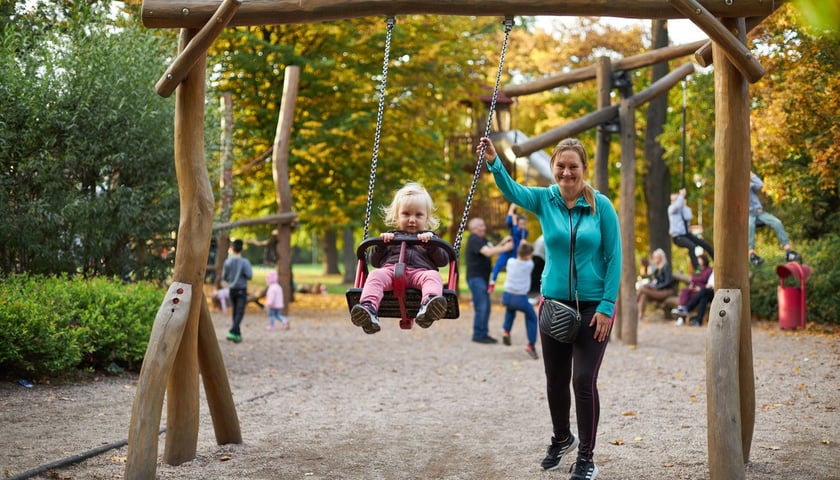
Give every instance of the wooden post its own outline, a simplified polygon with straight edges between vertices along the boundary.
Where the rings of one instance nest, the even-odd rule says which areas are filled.
[[[708,459],[710,479],[744,480],[745,476],[745,466],[741,440],[741,421],[738,367],[739,361],[739,344],[741,317],[741,291],[736,289],[718,289],[712,302],[709,316],[706,345],[707,423]],[[748,316],[745,323],[750,323]]]
[[[180,206],[180,215],[173,280],[191,284],[195,295],[190,312],[189,321],[182,337],[167,389],[167,432],[164,453],[164,462],[176,465],[195,458],[198,435],[199,374],[197,350],[199,319],[203,297],[202,288],[211,238],[214,200],[204,155],[204,111],[206,68],[206,55],[202,55],[177,90],[175,117],[175,165],[179,188]],[[182,31],[180,50],[185,50],[196,31]]]
[[[293,123],[300,73],[300,68],[296,66],[286,66],[280,114],[274,141],[272,158],[276,200],[279,214],[292,213],[291,191],[289,183],[289,169],[288,165],[289,145]],[[278,281],[283,290],[285,307],[283,311],[287,314],[292,298],[291,257],[291,233],[292,229],[290,224],[278,225],[278,241],[276,246]]]
[[[218,444],[242,443],[240,426],[222,356],[212,319],[206,299],[203,299],[199,321],[198,344],[198,359],[205,392]]]
[[[745,464],[749,458],[755,419],[755,389],[752,356],[748,258],[748,206],[750,167],[750,122],[749,109],[750,99],[747,82],[718,45],[713,45],[715,91],[715,207],[714,215],[715,275],[716,288],[741,290],[741,321],[739,351],[739,380],[741,409],[742,447]],[[741,23],[740,31],[744,32],[742,20],[729,22],[727,26],[737,28],[737,23]]]
[[[594,182],[593,187],[609,197],[609,184],[608,180],[609,168],[609,156],[611,133],[602,124],[597,131],[597,139],[595,153],[595,169]],[[612,88],[612,64],[609,56],[602,56],[598,58],[596,66],[596,78],[598,95],[597,102],[597,108],[600,110],[610,105],[611,101],[610,95]]]
[[[159,428],[162,415],[162,409],[167,379],[172,368],[191,309],[192,286],[186,283],[172,282],[156,315],[137,385],[137,391],[133,403],[129,429],[125,476],[125,480],[145,480],[154,478],[157,463]]]
[[[637,345],[638,312],[635,288],[636,271],[635,252],[635,186],[636,182],[635,165],[635,108],[630,99],[621,100],[619,114],[620,124],[621,168],[619,214],[622,246],[622,263],[620,291],[621,331],[621,338],[624,343],[633,346]]]

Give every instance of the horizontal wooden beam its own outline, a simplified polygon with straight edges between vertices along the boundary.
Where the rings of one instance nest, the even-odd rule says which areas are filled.
[[[286,213],[282,213],[270,215],[258,218],[235,221],[225,223],[215,224],[212,227],[214,231],[244,226],[262,225],[269,224],[291,224],[297,217],[297,212],[288,212]]]
[[[552,146],[567,137],[575,136],[584,131],[615,119],[619,112],[619,104],[613,104],[578,118],[564,125],[548,131],[512,146],[512,151],[518,156],[526,156],[538,150]],[[678,82],[695,71],[694,63],[689,62],[679,67],[652,84],[647,88],[626,99],[629,105],[635,108],[665,93]]]
[[[277,0],[249,0],[243,4],[229,24],[233,26],[304,23],[373,16],[428,14],[472,16],[601,16],[646,19],[686,18],[666,0],[619,0],[603,1],[581,0],[535,0],[526,2],[521,0]],[[220,0],[144,0],[141,14],[144,25],[151,28],[200,28],[205,25],[219,6]],[[788,0],[739,0],[726,2],[719,0],[701,0],[701,4],[716,17],[736,18],[765,15],[769,14],[775,3],[783,3]]]
[[[596,65],[591,65],[560,74],[549,76],[530,82],[506,86],[502,90],[505,95],[512,97],[528,95],[596,78]],[[691,43],[661,48],[612,62],[612,71],[630,70],[648,66],[692,54],[705,44],[705,39]]]

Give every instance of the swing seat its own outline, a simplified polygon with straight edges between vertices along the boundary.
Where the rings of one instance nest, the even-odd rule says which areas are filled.
[[[421,241],[415,237],[399,237],[394,239],[393,243],[401,242],[401,261],[395,267],[394,286],[393,290],[386,291],[377,312],[379,317],[390,318],[401,318],[400,327],[404,329],[411,329],[423,298],[420,290],[412,288],[407,288],[404,275],[405,265],[402,261],[407,246],[420,245]],[[438,238],[433,238],[429,242],[445,250],[449,256],[449,267],[448,278],[444,286],[443,295],[447,303],[447,310],[442,318],[449,319],[455,319],[459,317],[459,300],[457,292],[457,254],[451,245],[447,242]],[[374,246],[386,245],[379,237],[371,237],[364,240],[357,249],[357,258],[358,262],[354,287],[349,289],[346,293],[348,311],[360,302],[363,288],[369,272],[369,265],[367,261],[367,250]]]

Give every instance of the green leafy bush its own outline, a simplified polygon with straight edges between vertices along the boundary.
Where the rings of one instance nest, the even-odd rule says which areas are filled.
[[[840,234],[828,234],[817,240],[797,245],[796,250],[803,255],[804,264],[810,267],[811,272],[806,282],[806,321],[828,325],[840,325],[840,309],[836,301],[836,294],[840,289]],[[751,267],[754,274],[751,283],[751,309],[754,317],[774,320],[778,320],[778,288],[780,281],[774,266],[786,263],[782,253],[773,243],[767,242],[768,246],[773,248],[773,252],[758,252],[766,259],[766,263],[759,267]],[[799,286],[799,281],[789,276],[784,285],[790,287]]]
[[[155,316],[165,293],[159,286],[146,283],[127,284],[116,280],[50,277],[31,275],[17,275],[0,280],[0,370],[5,375],[55,376],[78,369],[115,370],[124,369],[137,370],[142,363]]]

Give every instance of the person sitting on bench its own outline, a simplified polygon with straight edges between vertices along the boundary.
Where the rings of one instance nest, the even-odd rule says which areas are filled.
[[[694,319],[690,321],[690,326],[702,326],[708,304],[714,298],[714,272],[712,271],[705,286],[697,295],[690,299],[683,310],[674,309],[670,312],[679,317],[675,325],[683,325],[690,312],[696,308],[697,313]]]
[[[666,254],[663,249],[659,248],[651,254],[651,265],[654,269],[652,280],[647,284],[640,287],[637,291],[638,321],[642,322],[645,307],[648,300],[661,301],[675,294],[675,286],[676,282],[673,276],[671,267],[667,260]]]

